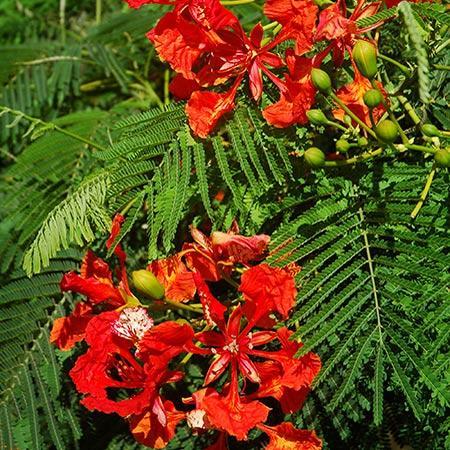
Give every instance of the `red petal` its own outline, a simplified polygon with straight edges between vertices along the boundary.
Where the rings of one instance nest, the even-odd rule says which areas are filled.
[[[290,422],[285,422],[274,427],[270,427],[263,425],[258,427],[269,435],[270,441],[265,450],[281,450],[285,449],[294,450],[318,450],[322,449],[322,442],[317,436],[314,431],[296,429]]]
[[[60,350],[70,350],[78,342],[84,339],[86,328],[93,315],[91,306],[90,306],[85,303],[81,302],[76,305],[73,313],[67,317],[58,318],[54,321],[52,330],[50,336],[50,342],[54,343]]]
[[[223,354],[216,360],[211,364],[205,377],[204,385],[207,385],[218,379],[222,375],[229,364],[231,357],[229,352]]]
[[[185,78],[180,74],[177,74],[172,80],[169,86],[170,93],[178,100],[185,100],[189,99],[193,92],[198,90],[202,87],[194,80],[189,80]]]
[[[220,94],[215,92],[203,91],[197,91],[193,93],[186,106],[186,113],[188,117],[190,127],[196,135],[202,138],[206,138],[213,130],[222,116],[234,109],[234,104],[235,88],[229,91],[231,92]]]

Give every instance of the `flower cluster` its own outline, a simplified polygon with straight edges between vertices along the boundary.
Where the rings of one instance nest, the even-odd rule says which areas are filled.
[[[316,90],[311,78],[312,69],[319,67],[328,54],[332,56],[335,67],[342,66],[346,53],[353,63],[354,79],[350,84],[343,86],[338,94],[353,112],[370,126],[369,109],[363,102],[363,94],[371,88],[369,80],[361,75],[353,61],[352,50],[356,42],[365,33],[379,26],[382,20],[366,28],[358,27],[357,21],[375,15],[382,4],[378,1],[369,3],[364,0],[359,0],[355,9],[349,14],[344,0],[339,0],[321,11],[313,0],[267,0],[264,6],[264,15],[273,22],[264,27],[259,22],[247,35],[237,17],[217,0],[126,0],[131,7],[137,8],[147,3],[163,3],[172,5],[173,9],[165,15],[147,35],[154,46],[161,60],[166,61],[176,73],[170,85],[171,94],[180,99],[188,99],[186,111],[192,131],[201,138],[209,135],[221,117],[233,109],[238,88],[247,78],[250,95],[256,102],[262,98],[264,78],[273,84],[279,92],[279,100],[263,109],[262,115],[270,125],[282,128],[297,124],[304,124],[308,121],[307,114],[315,102]],[[345,113],[338,107],[332,114],[341,121]],[[378,120],[384,111],[381,106],[374,114],[374,120]]]
[[[129,285],[125,268],[126,256],[119,245],[114,250],[120,264],[114,275],[105,261],[88,251],[79,273],[72,272],[65,274],[61,282],[61,290],[82,294],[86,298],[77,304],[72,314],[56,320],[51,333],[51,341],[61,349],[70,349],[78,342],[84,341],[85,353],[78,357],[70,375],[78,391],[83,395],[82,403],[87,409],[119,414],[127,421],[136,440],[150,447],[163,449],[175,434],[177,425],[184,421],[192,433],[213,434],[210,450],[226,450],[229,436],[239,440],[247,440],[249,431],[256,428],[267,435],[269,450],[283,449],[316,450],[321,448],[321,441],[313,431],[296,429],[291,422],[282,422],[282,414],[292,414],[300,409],[321,366],[320,358],[312,352],[297,356],[303,344],[291,339],[293,333],[280,324],[280,320],[288,318],[294,305],[297,292],[294,276],[301,269],[294,264],[283,268],[271,266],[264,261],[269,241],[266,235],[243,237],[236,228],[225,233],[213,232],[209,237],[192,227],[193,242],[185,244],[180,252],[170,257],[152,262],[145,270],[133,272],[133,288]],[[195,359],[205,370],[203,385],[186,388],[186,366]],[[123,218],[116,215],[107,247],[111,246],[120,229]],[[147,296],[151,301],[144,301],[142,296]],[[174,386],[179,388],[174,396]]]

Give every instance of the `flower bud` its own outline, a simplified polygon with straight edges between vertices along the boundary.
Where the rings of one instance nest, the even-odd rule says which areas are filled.
[[[306,114],[310,122],[315,125],[325,125],[328,123],[328,119],[322,111],[318,109],[310,109]]]
[[[311,147],[305,151],[304,157],[307,163],[310,167],[316,168],[321,167],[324,165],[325,161],[325,155],[322,150],[316,147]]]
[[[367,146],[368,145],[368,141],[367,138],[363,137],[360,137],[358,140],[358,146],[363,147]]]
[[[165,289],[152,272],[143,269],[143,270],[132,271],[132,280],[135,288],[139,292],[145,296],[154,299],[159,299],[163,298],[165,293]]]
[[[349,150],[351,146],[349,142],[347,140],[343,139],[339,139],[336,143],[335,147],[337,148],[335,149],[341,153],[345,153]]]
[[[436,163],[439,167],[450,167],[450,150],[448,149],[439,149],[434,155],[434,159]]]
[[[377,50],[375,46],[371,43],[367,41],[363,40],[358,40],[353,49],[352,54],[354,60],[360,72],[367,78],[372,79],[376,75],[377,71]]]
[[[331,91],[331,80],[328,74],[324,71],[320,69],[314,68],[313,68],[311,72],[311,77],[314,87],[324,94],[329,94]]]
[[[343,118],[344,123],[347,125],[351,125],[352,123],[352,119],[349,115],[345,114]]]
[[[381,92],[377,89],[370,89],[364,94],[363,98],[364,102],[370,109],[374,108],[378,106],[382,103],[383,98]]]
[[[386,143],[390,143],[394,142],[397,138],[399,134],[398,128],[396,124],[389,120],[384,120],[377,125],[375,129],[376,134],[380,141]]]
[[[435,125],[431,124],[424,124],[422,127],[423,134],[429,137],[433,137],[440,136],[441,133],[440,132]]]

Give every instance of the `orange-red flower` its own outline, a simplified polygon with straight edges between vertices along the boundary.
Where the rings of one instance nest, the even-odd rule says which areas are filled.
[[[176,255],[166,258],[154,261],[146,268],[151,271],[165,288],[165,295],[169,300],[182,302],[190,300],[194,297],[196,290],[192,272],[190,272],[182,261],[180,255],[176,254]]]
[[[355,115],[367,125],[371,127],[371,122],[369,114],[369,109],[365,104],[363,98],[364,94],[369,90],[373,88],[370,81],[361,74],[358,69],[354,65],[354,80],[338,89],[336,94]],[[382,104],[373,109],[372,112],[375,123],[377,123],[386,110]],[[344,121],[345,112],[341,108],[337,108],[332,111],[334,117],[339,120]],[[377,81],[375,82],[387,101],[387,96],[381,83]],[[354,125],[358,125],[355,122]]]
[[[275,426],[271,427],[264,425],[257,426],[269,436],[270,441],[267,447],[264,448],[267,450],[320,450],[322,447],[322,442],[317,436],[314,431],[296,429],[290,422],[285,422]]]
[[[89,250],[84,257],[79,274],[72,271],[65,274],[60,283],[61,291],[71,291],[86,296],[85,301],[76,305],[73,313],[66,317],[55,319],[49,340],[63,350],[69,350],[75,343],[84,339],[85,331],[88,324],[94,313],[94,309],[100,307],[104,310],[109,310],[122,306],[127,303],[126,296],[132,294],[129,290],[125,266],[126,255],[121,246],[117,245],[114,252],[118,258],[120,264],[118,275],[120,281],[118,287],[114,284],[112,272],[107,263]],[[106,244],[109,249],[120,231],[121,225],[124,219],[122,215],[116,215],[113,221],[110,236]]]
[[[285,75],[284,88],[280,90],[280,97],[279,101],[267,107],[263,110],[263,115],[267,122],[272,125],[279,128],[284,128],[296,124],[304,124],[308,122],[306,114],[311,108],[314,103],[315,99],[316,90],[311,81],[311,70],[321,62],[321,56],[312,59],[295,55],[293,50],[286,51],[286,63],[289,71]]]
[[[263,263],[246,270],[242,275],[239,290],[243,293],[245,302],[245,313],[249,320],[254,320],[257,315],[258,319],[265,318],[272,312],[276,312],[285,320],[288,316],[290,311],[294,305],[297,292],[294,278],[288,270],[276,267],[272,267],[265,263]]]
[[[231,230],[227,233],[213,232],[209,238],[199,230],[195,228],[191,228],[191,233],[195,243],[184,244],[182,253],[186,260],[187,266],[193,271],[200,273],[203,279],[209,281],[217,281],[221,279],[223,274],[229,274],[233,266],[238,263],[246,264],[252,261],[256,261],[263,258],[266,251],[270,238],[266,235],[257,235],[249,237],[242,236]]]
[[[283,39],[295,39],[295,53],[300,56],[311,50],[313,43],[313,35],[316,24],[317,16],[319,9],[312,0],[267,0],[264,6],[264,12],[267,17],[280,23],[284,26],[280,34]]]
[[[356,21],[376,14],[380,7],[381,2],[372,2],[366,5],[366,0],[359,0],[357,5],[351,15],[347,18],[347,10],[345,0],[338,0],[336,3],[323,10],[320,14],[316,32],[314,37],[315,41],[327,40],[331,42],[327,49],[333,51],[333,60],[336,65],[341,65],[344,59],[345,51],[351,52],[355,40],[355,36],[365,33],[379,26],[384,21],[379,21],[371,26],[359,28]]]

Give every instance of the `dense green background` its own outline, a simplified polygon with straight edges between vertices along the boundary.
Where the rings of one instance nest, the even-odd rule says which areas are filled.
[[[298,278],[300,289],[296,311],[289,323],[308,348],[319,353],[325,366],[302,412],[291,419],[300,426],[316,429],[328,449],[398,448],[404,444],[420,450],[450,448],[448,412],[449,262],[448,169],[437,169],[428,197],[415,220],[410,217],[433,167],[433,159],[420,153],[388,153],[376,161],[335,169],[310,170],[303,162],[302,153],[313,142],[329,150],[338,136],[317,128],[301,127],[280,131],[267,127],[243,87],[237,111],[213,138],[203,141],[194,140],[187,129],[182,105],[173,105],[166,89],[170,74],[144,36],[166,9],[152,5],[133,12],[118,0],[114,2],[68,1],[62,15],[59,1],[0,1],[0,104],[16,111],[0,116],[0,278],[2,286],[0,290],[0,448],[41,449],[135,449],[124,421],[116,417],[90,413],[78,405],[79,398],[66,375],[77,352],[59,353],[47,343],[51,320],[70,311],[74,301],[68,294],[61,298],[58,284],[63,272],[75,268],[88,245],[105,257],[104,244],[111,217],[120,210],[127,218],[120,238],[128,251],[131,269],[145,266],[146,262],[180,248],[192,223],[225,231],[236,217],[243,234],[272,233],[272,265],[296,261],[304,267]],[[436,64],[448,66],[449,17],[441,6],[408,8],[413,18],[406,28],[401,18],[395,18],[382,29],[381,51],[409,66],[414,74],[409,80],[392,64],[381,68],[382,76],[390,75],[389,92],[398,86],[424,119],[447,131],[450,127],[448,70],[434,70]],[[261,18],[261,3],[232,7],[248,29]],[[181,429],[169,449],[200,449],[202,440]],[[202,384],[200,367],[193,365],[182,393]],[[403,126],[411,137],[418,133],[406,115],[399,114]],[[232,444],[232,448],[261,449],[264,443],[256,436],[255,444]],[[423,71],[426,63],[432,70],[418,84],[417,71]],[[332,73],[336,82],[348,76],[344,69]],[[417,99],[428,92],[432,100],[426,105]],[[220,189],[226,193],[222,203],[213,198]],[[263,102],[275,99],[269,88]]]

